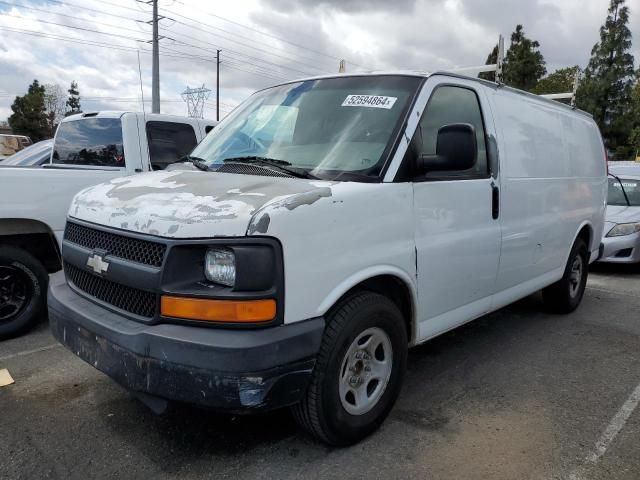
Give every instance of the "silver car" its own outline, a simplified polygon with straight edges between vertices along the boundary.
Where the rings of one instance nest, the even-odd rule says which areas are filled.
[[[0,161],[0,167],[5,166],[10,166],[14,167],[19,166],[23,167],[30,166],[40,166],[49,162],[53,146],[53,139],[49,139],[38,142],[25,148],[5,159]]]
[[[609,167],[609,181],[608,202],[606,213],[601,262],[622,263],[635,263],[640,262],[640,164],[633,162],[617,162]]]

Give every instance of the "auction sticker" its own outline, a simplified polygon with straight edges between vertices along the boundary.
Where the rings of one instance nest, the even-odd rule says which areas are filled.
[[[397,97],[393,97],[373,95],[348,95],[343,102],[341,106],[369,107],[378,108],[391,109],[397,100]]]

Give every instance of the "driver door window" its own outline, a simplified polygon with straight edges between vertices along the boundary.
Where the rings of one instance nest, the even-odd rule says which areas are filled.
[[[482,178],[489,176],[484,125],[477,95],[474,91],[468,88],[453,86],[440,86],[434,90],[414,135],[409,150],[413,158],[420,154],[436,155],[436,146],[438,130],[443,126],[456,123],[467,123],[473,125],[476,131],[478,152],[476,165],[468,170],[458,171],[442,171],[432,172],[422,175],[414,180],[432,180]]]

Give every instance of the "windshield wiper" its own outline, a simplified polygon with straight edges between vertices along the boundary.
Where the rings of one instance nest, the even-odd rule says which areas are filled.
[[[631,205],[629,200],[625,189],[621,179],[616,175],[612,173],[609,172],[608,174],[618,181],[621,187],[627,206],[629,206]]]
[[[213,171],[205,162],[205,160],[201,158],[187,155],[171,163],[177,163],[186,162],[191,163],[197,168],[203,171]]]
[[[290,162],[282,160],[258,156],[242,156],[223,159],[223,163],[242,163],[263,165],[272,167],[296,177],[310,179],[319,179],[304,169],[295,168],[287,168],[292,165]]]

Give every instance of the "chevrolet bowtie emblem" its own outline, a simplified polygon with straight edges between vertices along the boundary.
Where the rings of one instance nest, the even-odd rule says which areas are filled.
[[[109,265],[109,263],[105,261],[101,255],[95,253],[87,259],[87,265],[93,269],[95,273],[100,274],[107,272]]]

